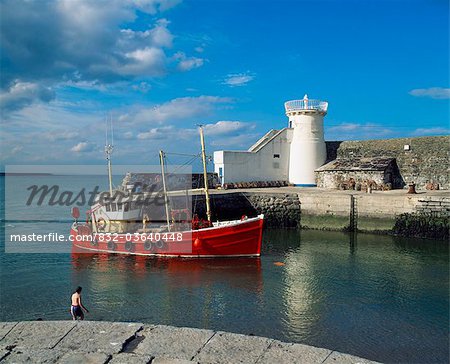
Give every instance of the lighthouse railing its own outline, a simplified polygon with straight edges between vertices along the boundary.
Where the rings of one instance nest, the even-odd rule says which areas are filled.
[[[328,106],[328,102],[319,100],[309,99],[303,99],[299,100],[295,100],[289,101],[285,103],[285,108],[286,112],[301,110],[315,110],[326,113],[327,111]]]

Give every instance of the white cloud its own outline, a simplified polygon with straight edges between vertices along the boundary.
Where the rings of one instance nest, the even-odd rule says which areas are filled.
[[[7,163],[70,163],[75,160],[84,163],[104,164],[103,146],[105,142],[105,116],[103,110],[89,99],[89,106],[80,101],[70,107],[83,112],[73,112],[55,102],[50,104],[38,103],[30,105],[11,115],[8,124],[0,131],[2,152],[0,157]],[[181,153],[199,153],[199,138],[198,129],[195,124],[207,121],[220,109],[229,108],[233,100],[229,98],[216,96],[202,96],[174,99],[155,107],[147,107],[143,109],[131,110],[129,114],[120,115],[117,111],[113,112],[115,143],[113,158],[116,164],[128,164],[132,159],[135,163],[158,164],[158,153],[160,149]],[[219,121],[205,125],[207,150],[210,154],[213,150],[226,148],[245,149],[259,137],[254,123],[241,121]],[[171,159],[172,163],[185,163],[185,159],[178,161]],[[155,117],[163,122],[156,122],[148,117]],[[21,148],[15,150],[14,156],[11,151],[16,147]],[[136,117],[141,121],[136,123]]]
[[[210,145],[216,148],[229,148],[246,149],[257,140],[259,139],[260,135],[255,131],[256,127],[256,123],[251,122],[233,121],[219,121],[213,124],[207,124],[204,126],[205,134],[211,138],[208,138]]]
[[[15,82],[10,86],[8,90],[0,92],[0,107],[2,112],[16,110],[20,109],[33,103],[39,101],[47,102],[53,99],[55,95],[53,90],[51,88],[45,87],[36,83],[26,82],[22,82],[16,79]]]
[[[242,134],[233,136],[229,136],[221,138],[216,138],[210,141],[211,146],[218,150],[223,148],[232,149],[239,149],[246,150],[257,140],[261,137],[261,133],[246,133]]]
[[[138,139],[149,140],[147,139],[156,140],[160,140],[169,139],[173,141],[178,141],[181,139],[188,139],[192,137],[195,131],[192,129],[177,128],[172,125],[163,127],[153,128],[148,131],[139,133],[137,137]]]
[[[187,71],[196,68],[200,67],[203,65],[204,61],[203,59],[194,57],[191,57],[181,61],[180,62],[178,65],[178,69],[182,71]]]
[[[254,131],[256,124],[251,122],[231,121],[220,121],[210,124],[203,125],[206,137],[206,142],[211,146],[216,148],[231,147],[237,148],[241,147],[245,149],[259,137],[259,134]],[[178,127],[171,125],[168,126],[153,128],[147,131],[139,133],[137,137],[142,140],[151,140],[155,141],[162,140],[167,140],[171,141],[197,143],[199,136],[199,132],[197,127],[190,128]]]
[[[149,83],[145,82],[140,82],[140,83],[133,85],[132,84],[132,89],[138,91],[143,92],[141,93],[146,93],[150,90],[152,86]]]
[[[203,53],[204,52],[204,48],[199,46],[197,48],[196,46],[194,50],[199,53]]]
[[[76,72],[74,75],[75,80],[69,80],[60,85],[65,86],[72,87],[85,90],[95,90],[103,92],[107,90],[107,87],[103,84],[101,84],[99,80],[83,80],[77,81],[76,78]]]
[[[215,107],[219,105],[228,104],[233,101],[230,97],[208,96],[203,95],[198,97],[189,97],[177,98],[162,104],[151,107],[147,107],[139,109],[133,113],[124,114],[119,117],[119,121],[124,122],[144,123],[148,124],[155,123],[160,124],[169,121],[185,120],[190,118],[207,116],[211,114]]]
[[[414,89],[410,91],[409,92],[410,95],[418,97],[427,97],[435,99],[449,99],[450,97],[450,88],[432,87],[433,88],[418,89]]]
[[[70,130],[55,130],[50,133],[42,134],[43,138],[53,142],[56,141],[61,141],[72,140],[78,137],[79,136],[79,132],[78,131]]]
[[[169,23],[166,19],[161,19],[157,21],[157,26],[150,30],[150,35],[152,39],[154,44],[161,47],[170,47],[172,46],[173,36],[169,30],[168,31],[167,27]]]
[[[137,49],[123,55],[129,60],[127,63],[116,68],[117,72],[125,76],[129,75],[140,76],[159,76],[165,74],[165,54],[162,49],[153,47],[146,47],[142,49]]]
[[[192,69],[200,67],[204,64],[204,60],[202,58],[194,57],[188,57],[182,52],[177,52],[174,56],[175,60],[179,61],[177,68],[181,71],[188,71]]]
[[[170,23],[167,19],[159,19],[156,23],[155,27],[149,29],[145,31],[137,31],[130,29],[120,29],[121,35],[120,42],[123,47],[134,45],[142,44],[143,42],[150,43],[154,46],[160,47],[164,47],[168,48],[172,47],[173,36],[171,32],[167,28]]]
[[[79,112],[73,112],[65,106],[61,106],[58,100],[48,104],[44,103],[34,103],[14,112],[9,115],[7,123],[3,125],[2,130],[5,134],[0,143],[4,149],[10,151],[14,146],[22,147],[21,152],[15,155],[11,154],[4,156],[8,164],[21,163],[32,163],[36,162],[57,163],[63,164],[72,162],[77,159],[92,163],[104,163],[104,157],[103,149],[105,134],[105,117],[103,112],[95,102],[86,107],[81,100],[72,106]],[[120,133],[124,132],[121,128]]]
[[[252,74],[248,73],[241,73],[237,74],[228,74],[223,82],[223,84],[230,86],[230,87],[243,86],[247,84],[255,78],[256,77]]]
[[[132,139],[133,137],[133,133],[130,131],[126,132],[123,134],[124,139]]]
[[[450,134],[450,130],[449,128],[439,127],[432,127],[430,128],[419,128],[413,131],[412,135],[416,136],[429,135],[445,135]]]
[[[167,138],[166,133],[162,130],[165,128],[153,128],[146,132],[142,132],[137,135],[138,139],[145,139],[143,140],[150,139],[165,139]]]
[[[139,64],[142,64],[144,67],[149,65],[151,66],[157,63],[158,62],[158,58],[161,58],[162,54],[161,56],[162,51],[160,49],[152,47],[146,47],[142,49],[137,49],[131,52],[125,54],[125,57],[133,60]]]
[[[4,110],[17,109],[38,100],[46,102],[54,97],[48,91],[61,85],[105,91],[105,85],[127,82],[132,85],[136,80],[141,81],[147,78],[164,76],[168,71],[186,71],[201,66],[205,60],[183,54],[177,60],[177,64],[173,64],[174,59],[170,53],[174,37],[169,28],[169,21],[164,18],[158,18],[160,13],[178,4],[178,0],[48,0],[21,2],[19,7],[15,0],[5,0],[0,3],[2,18],[0,23],[2,50],[0,57],[2,65],[2,88],[4,93],[13,93],[18,86],[35,85],[34,95],[20,97],[20,102],[10,102],[11,96],[3,95]],[[141,13],[152,14],[156,20],[145,30],[132,30],[142,25]]]
[[[70,150],[70,151],[78,153],[83,152],[91,151],[93,148],[93,147],[90,143],[86,142],[79,142],[79,143],[73,146]]]
[[[2,153],[0,153],[0,160],[5,161],[11,158],[13,158],[17,156],[18,154],[22,152],[23,148],[22,146],[9,146],[9,145],[5,147],[7,148],[2,148]]]
[[[213,136],[217,136],[233,134],[244,132],[254,129],[257,125],[255,123],[251,123],[238,121],[219,121],[214,124],[207,124],[204,126],[205,134]]]
[[[1,29],[2,37],[2,58],[6,56],[13,67],[4,67],[4,83],[9,84],[11,79],[20,78],[27,81],[42,79],[52,79],[56,81],[73,79],[73,75],[78,75],[78,80],[100,80],[104,82],[116,81],[124,75],[135,75],[139,68],[151,74],[160,74],[159,62],[154,62],[155,56],[161,57],[162,48],[171,46],[172,36],[167,28],[168,22],[164,19],[157,20],[155,25],[146,32],[128,32],[120,27],[125,23],[133,23],[136,19],[136,9],[154,14],[164,1],[127,1],[116,0],[106,1],[74,0],[23,2],[19,8],[14,0],[4,0],[1,7],[2,15]],[[132,67],[136,63],[143,63],[145,67]],[[148,70],[151,65],[155,66],[157,70]]]

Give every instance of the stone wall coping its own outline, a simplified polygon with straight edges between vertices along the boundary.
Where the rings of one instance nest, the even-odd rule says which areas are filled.
[[[401,196],[419,198],[437,197],[450,198],[450,190],[422,190],[415,194],[407,194],[407,189],[398,189],[386,191],[372,191],[372,195],[363,191],[349,190],[332,190],[324,188],[312,187],[269,187],[267,188],[230,189],[229,190],[219,189],[209,190],[210,194],[231,194],[235,193],[256,194],[264,195],[277,194],[298,194],[301,196],[315,195],[319,194],[336,195],[336,196],[343,195],[388,196]]]

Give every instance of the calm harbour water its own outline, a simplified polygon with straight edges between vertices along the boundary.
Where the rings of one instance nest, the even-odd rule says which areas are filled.
[[[212,259],[188,260],[96,255],[46,254],[1,254],[0,290],[1,320],[70,319],[68,308],[71,291],[78,285],[83,286],[84,302],[91,312],[86,319],[133,321],[205,328],[265,336],[333,349],[384,362],[447,362],[449,357],[448,346],[449,308],[449,251],[447,242],[413,239],[404,239],[374,235],[311,231],[279,230],[265,230],[262,257],[258,259]],[[68,231],[70,222],[46,222],[51,231]],[[7,223],[11,229],[21,229],[21,222]],[[27,222],[27,229],[31,232],[33,223]]]

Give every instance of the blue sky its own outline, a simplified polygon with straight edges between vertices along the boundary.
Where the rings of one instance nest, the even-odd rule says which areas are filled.
[[[209,152],[222,149],[246,149],[269,129],[278,129],[288,125],[282,103],[302,96],[329,101],[329,112],[325,119],[326,140],[369,139],[449,134],[449,2],[444,0],[409,1],[260,1],[96,0],[25,1],[1,0],[1,7],[1,118],[2,164],[95,164],[104,161],[105,115],[113,115],[115,134],[114,163],[137,164],[157,163],[158,149],[176,152],[198,153],[199,144],[195,123],[205,124]]]

